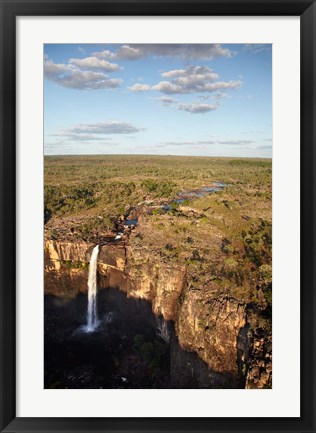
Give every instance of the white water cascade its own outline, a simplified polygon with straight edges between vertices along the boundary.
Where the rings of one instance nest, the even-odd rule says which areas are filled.
[[[93,249],[90,261],[88,280],[88,302],[87,321],[86,332],[93,332],[96,328],[98,324],[97,311],[97,262],[99,250],[99,244]]]
[[[167,321],[165,321],[163,317],[161,318],[157,318],[158,325],[157,326],[157,332],[160,337],[167,343],[169,343],[170,339],[169,331]]]

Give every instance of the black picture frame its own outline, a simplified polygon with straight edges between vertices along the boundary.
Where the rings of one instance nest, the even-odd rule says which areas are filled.
[[[316,6],[314,1],[294,0],[253,0],[249,1],[231,0],[160,0],[150,1],[118,0],[114,1],[98,0],[87,1],[62,0],[0,0],[1,56],[1,122],[0,126],[1,140],[1,189],[0,241],[1,319],[0,394],[1,398],[0,415],[1,432],[177,432],[278,432],[315,432],[315,319],[316,315],[314,255],[315,247],[315,163],[316,49]],[[16,145],[16,16],[108,16],[120,15],[134,16],[300,16],[301,27],[301,249],[301,416],[297,418],[111,418],[16,418],[16,295],[15,291],[16,275]]]

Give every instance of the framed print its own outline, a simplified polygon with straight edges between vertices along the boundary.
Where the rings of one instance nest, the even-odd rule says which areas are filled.
[[[315,309],[313,256],[314,246],[315,2],[174,2],[16,2],[1,0],[1,307],[1,432],[69,431],[191,431],[226,432],[315,431],[314,396]]]

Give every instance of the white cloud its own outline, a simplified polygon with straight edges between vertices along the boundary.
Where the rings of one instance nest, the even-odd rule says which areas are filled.
[[[139,92],[149,91],[151,89],[150,85],[138,83],[137,83],[132,86],[128,87],[128,88],[130,91]]]
[[[48,135],[55,137],[67,138],[67,140],[72,141],[79,141],[83,142],[90,141],[98,141],[100,140],[100,136],[81,133],[73,133],[65,131],[63,132]],[[110,140],[110,138],[106,137],[102,137],[102,140]]]
[[[44,74],[46,78],[64,87],[81,90],[89,90],[112,89],[119,87],[123,80],[116,78],[109,78],[108,75],[101,71],[97,72],[89,70],[85,70],[79,69],[74,63],[62,64],[56,64],[50,59],[44,59]]]
[[[66,73],[69,72],[69,68],[70,67],[65,64],[57,64],[55,63],[47,57],[45,57],[44,60],[44,73],[46,78],[50,79],[54,79],[55,77]]]
[[[117,60],[121,59],[126,60],[135,60],[141,58],[145,56],[143,51],[139,48],[134,47],[131,45],[123,45],[118,47],[118,49],[114,52],[106,49],[98,52],[93,53],[93,55],[102,58],[109,59],[113,59]]]
[[[174,104],[178,101],[177,100],[171,97],[164,96],[157,98],[153,98],[159,101],[165,106],[169,106]]]
[[[242,85],[240,81],[219,82],[213,83],[209,83],[201,82],[193,84],[178,84],[174,82],[162,81],[152,87],[153,90],[159,91],[166,94],[182,94],[202,92],[214,92],[218,90],[227,89],[236,89]]]
[[[176,69],[178,70],[173,70],[164,72],[160,75],[166,78],[172,78],[180,76],[185,74],[186,72],[186,70],[184,69]]]
[[[175,107],[179,110],[186,111],[190,113],[196,114],[197,113],[204,113],[215,110],[219,107],[219,103],[215,104],[210,104],[202,103],[194,101],[195,102],[180,103],[174,98],[167,96],[163,96],[158,98],[152,98],[161,102],[163,106],[170,107]]]
[[[205,99],[213,99],[214,104],[195,102],[184,102],[176,104],[178,101],[170,96],[166,96],[158,98],[153,98],[160,101],[163,106],[173,106],[180,110],[186,111],[193,114],[200,113],[204,113],[215,110],[219,108],[221,99],[230,97],[230,95],[223,90],[236,89],[242,85],[241,81],[216,81],[220,76],[207,66],[194,66],[190,65],[183,69],[176,69],[162,72],[162,76],[171,80],[162,81],[152,86],[138,83],[128,89],[135,91],[144,91],[153,90],[158,91],[167,95],[200,93],[210,93],[213,95],[199,95],[198,98]]]
[[[219,91],[214,95],[214,96],[216,100],[219,100],[224,98],[228,98],[228,99],[232,97],[232,96],[225,92]]]
[[[224,140],[218,141],[219,144],[230,145],[248,145],[253,143],[253,141],[251,140],[243,140],[237,139],[239,140]]]
[[[95,140],[96,139],[101,139],[100,135],[115,134],[127,134],[139,132],[144,130],[143,128],[139,128],[127,122],[113,120],[107,121],[95,123],[79,124],[69,128],[64,128],[56,132],[53,136],[62,137],[69,137],[77,139],[83,138],[83,141]]]
[[[215,110],[218,108],[218,105],[212,104],[189,103],[188,103],[180,103],[182,104],[178,104],[178,109],[181,110],[186,111],[190,113],[204,113]]]
[[[216,142],[212,140],[194,140],[188,141],[182,140],[184,141],[179,140],[181,141],[168,141],[160,143],[161,148],[162,147],[167,146],[191,146],[191,147],[195,146],[208,145],[212,145],[216,144]]]
[[[151,55],[158,57],[171,57],[176,59],[187,60],[197,59],[204,60],[211,60],[218,57],[232,57],[235,53],[227,48],[223,48],[220,44],[130,44],[120,45],[116,51],[104,50],[103,51],[94,53],[94,55],[102,58],[111,59],[136,60],[141,58],[145,58]]]
[[[205,66],[189,66],[185,69],[181,69],[168,71],[162,73],[163,78],[171,78],[171,81],[161,81],[152,87],[152,89],[167,94],[180,94],[212,92],[219,92],[225,89],[235,89],[241,86],[242,82],[238,80],[234,81],[214,81],[220,76],[211,69]]]
[[[95,90],[106,89],[114,89],[120,86],[122,80],[118,79],[111,79],[106,75],[99,72],[73,70],[70,74],[61,77],[57,77],[54,81],[64,87],[75,89]]]
[[[189,141],[185,140],[173,141],[168,141],[160,143],[161,146],[190,146],[195,147],[219,145],[226,145],[230,146],[231,145],[248,146],[252,144],[254,144],[254,142],[250,140],[228,140],[208,139],[204,139],[202,140],[193,140]]]
[[[103,51],[96,52],[91,55],[99,57],[101,58],[110,59],[114,57],[115,57],[114,53],[109,50],[101,50]]]
[[[118,64],[112,63],[105,60],[100,59],[96,57],[88,57],[81,59],[75,58],[71,58],[68,63],[74,65],[79,68],[90,69],[99,69],[104,70],[108,72],[112,72],[121,69]]]
[[[262,52],[271,50],[272,44],[266,43],[268,44],[245,44],[244,46],[245,50],[249,51],[255,54],[258,54]]]
[[[141,49],[139,48],[127,45],[123,45],[118,49],[116,54],[116,58],[121,59],[134,60],[143,57],[143,53]]]
[[[207,79],[212,81],[218,78],[220,76],[208,67],[204,66],[188,66],[186,69],[182,69],[167,71],[160,74],[165,78],[174,78],[178,77],[178,80],[184,82],[189,82],[193,81],[194,82],[202,80],[203,81]]]

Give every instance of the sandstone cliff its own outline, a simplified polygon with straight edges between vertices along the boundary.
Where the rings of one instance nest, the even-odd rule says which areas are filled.
[[[268,322],[265,318],[263,309],[256,306],[236,299],[228,294],[219,293],[215,283],[210,282],[205,286],[195,286],[191,276],[187,275],[186,267],[169,263],[153,252],[141,247],[132,246],[125,242],[118,242],[101,246],[98,261],[98,269],[99,287],[105,288],[112,287],[124,292],[130,297],[145,299],[151,302],[154,313],[174,322],[177,335],[181,347],[196,354],[214,371],[242,379],[246,388],[270,388],[272,384],[271,348],[271,330],[266,326]],[[74,242],[46,240],[44,249],[45,267],[45,293],[60,296],[74,296],[79,292],[86,292],[89,262],[93,244],[81,241]]]

